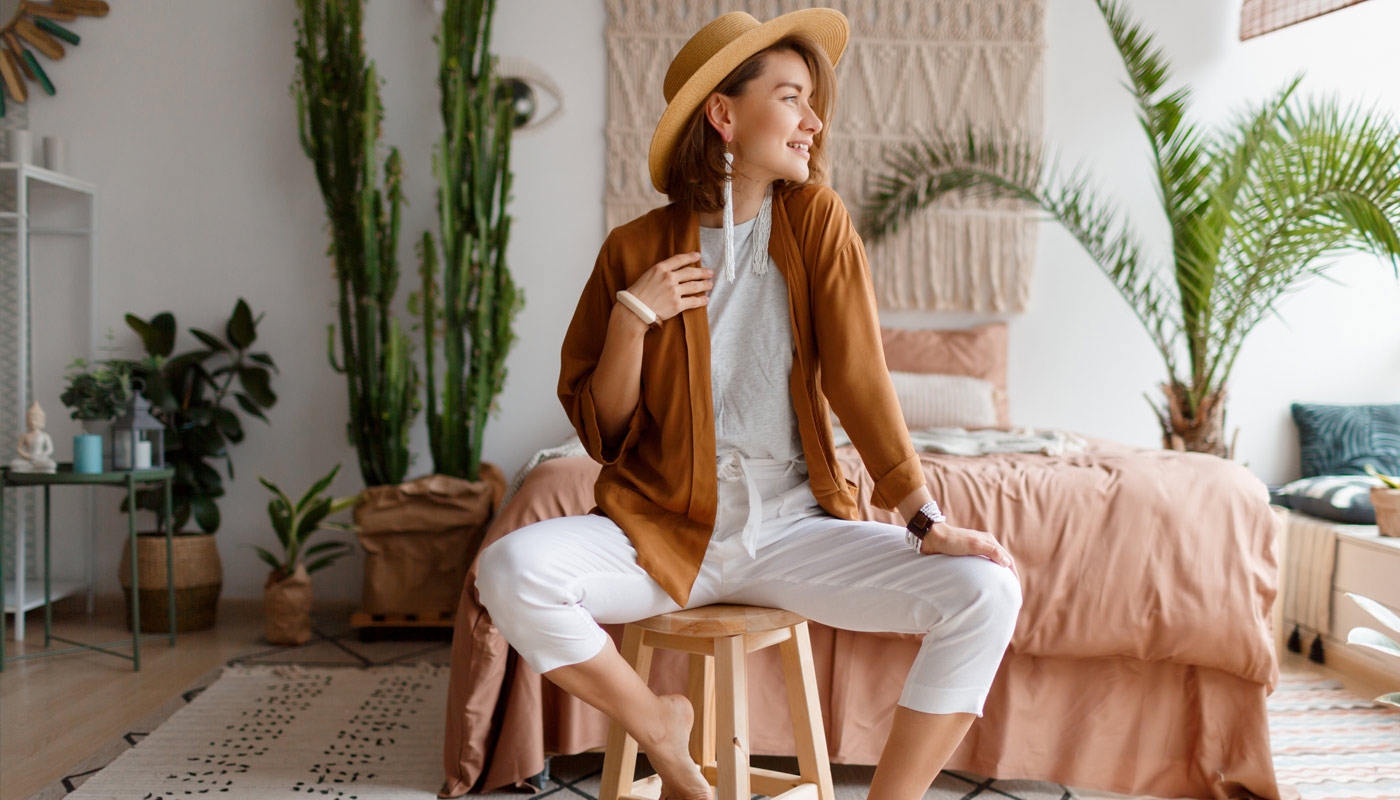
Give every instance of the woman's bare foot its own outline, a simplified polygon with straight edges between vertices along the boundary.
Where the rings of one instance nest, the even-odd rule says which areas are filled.
[[[661,800],[712,800],[712,790],[699,767],[692,759],[689,752],[689,738],[694,719],[693,709],[688,698],[680,694],[660,695],[666,715],[661,738],[641,746],[650,762],[662,779]]]

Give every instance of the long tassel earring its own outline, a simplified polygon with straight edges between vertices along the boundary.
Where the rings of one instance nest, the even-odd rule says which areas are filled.
[[[722,216],[724,243],[723,269],[731,283],[735,280],[735,249],[732,192],[732,169],[733,155],[729,150],[726,141],[724,157],[726,174],[723,193],[724,202]]]

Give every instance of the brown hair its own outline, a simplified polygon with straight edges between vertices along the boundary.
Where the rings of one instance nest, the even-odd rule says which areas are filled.
[[[724,142],[717,130],[708,122],[703,102],[688,121],[676,145],[667,172],[667,198],[699,212],[715,212],[722,208],[725,173]],[[763,73],[767,54],[779,51],[795,52],[805,61],[814,82],[810,103],[823,125],[810,146],[809,177],[805,183],[827,184],[827,159],[824,146],[830,119],[836,104],[836,89],[834,69],[823,47],[807,33],[793,32],[748,58],[726,76],[713,90],[731,97],[742,96],[749,82]],[[781,179],[773,189],[780,192],[794,183]]]

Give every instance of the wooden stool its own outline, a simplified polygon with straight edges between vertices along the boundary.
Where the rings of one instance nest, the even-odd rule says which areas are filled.
[[[754,606],[718,604],[653,616],[624,626],[622,654],[644,682],[648,680],[654,647],[690,653],[688,696],[696,713],[690,739],[690,754],[716,791],[716,800],[749,800],[754,792],[786,800],[835,800],[806,618],[786,610]],[[750,767],[746,654],[775,644],[780,646],[800,770],[800,775]],[[638,744],[615,720],[610,726],[601,781],[600,800],[655,800],[660,794],[660,778],[656,774],[634,781]]]

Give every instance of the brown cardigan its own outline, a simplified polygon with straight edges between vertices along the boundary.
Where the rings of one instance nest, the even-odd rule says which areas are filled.
[[[591,387],[617,291],[628,287],[654,264],[679,253],[700,251],[697,213],[672,202],[612,230],[603,244],[563,341],[558,395],[589,456],[603,465],[595,486],[596,506],[589,511],[614,519],[638,550],[638,563],[679,605],[686,605],[713,531],[717,508],[717,480],[707,307],[690,308],[645,335],[640,398],[620,445],[604,447]],[[856,483],[844,477],[836,457],[829,410],[834,409],[874,482],[871,505],[891,512],[911,492],[926,483],[886,367],[876,304],[865,249],[838,194],[828,186],[798,185],[774,191],[769,252],[787,281],[794,346],[790,388],[814,497],[825,511],[841,519],[858,520]]]

